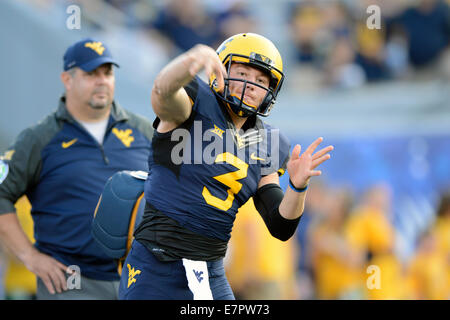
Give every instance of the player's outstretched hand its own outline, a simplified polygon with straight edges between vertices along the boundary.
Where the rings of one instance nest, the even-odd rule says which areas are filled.
[[[294,148],[290,159],[287,164],[287,169],[292,182],[296,188],[303,188],[308,184],[311,177],[323,174],[320,170],[314,170],[320,165],[331,157],[329,153],[335,148],[330,145],[316,152],[315,151],[319,144],[323,141],[322,137],[316,139],[300,156],[301,150],[301,146],[297,144]]]
[[[189,70],[190,76],[194,76],[204,69],[207,76],[209,80],[214,73],[217,80],[218,90],[222,93],[224,86],[224,79],[227,75],[226,70],[219,58],[215,50],[208,46],[200,44],[198,44],[186,53],[190,57]]]

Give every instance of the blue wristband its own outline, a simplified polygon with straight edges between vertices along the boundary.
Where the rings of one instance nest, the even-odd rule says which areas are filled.
[[[303,188],[296,188],[293,184],[291,180],[289,178],[289,185],[295,192],[300,193],[301,193],[307,190],[308,189],[308,185],[307,185]]]

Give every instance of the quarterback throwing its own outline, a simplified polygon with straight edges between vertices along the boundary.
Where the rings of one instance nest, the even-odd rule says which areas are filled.
[[[302,152],[300,145],[295,145],[291,154],[288,139],[277,130],[260,119],[270,114],[284,79],[282,59],[275,45],[265,37],[250,33],[236,34],[224,41],[216,51],[205,45],[198,45],[171,61],[159,74],[153,84],[151,99],[156,118],[153,124],[155,129],[149,159],[149,173],[145,187],[146,206],[143,218],[135,232],[135,239],[124,265],[119,291],[120,299],[235,299],[226,277],[222,260],[225,255],[230,234],[237,211],[251,196],[271,235],[284,241],[294,234],[303,211],[309,179],[322,173],[316,168],[330,157],[331,145],[316,151],[323,138],[318,138]],[[182,161],[173,161],[173,150],[181,142],[173,136],[180,130],[191,133],[182,143],[186,148],[179,154]],[[215,144],[224,147],[211,150],[209,141],[197,141],[195,131],[200,131],[203,137],[209,132]],[[279,176],[287,171],[290,179],[289,187],[284,194],[279,185]],[[198,151],[209,154],[212,161],[183,161],[192,158]],[[205,70],[208,84],[197,75]]]

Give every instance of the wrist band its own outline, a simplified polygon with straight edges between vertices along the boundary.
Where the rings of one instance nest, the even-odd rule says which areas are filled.
[[[308,188],[308,183],[305,187],[301,188],[296,188],[293,184],[291,180],[289,178],[289,185],[295,192],[300,193],[301,193],[307,190]]]

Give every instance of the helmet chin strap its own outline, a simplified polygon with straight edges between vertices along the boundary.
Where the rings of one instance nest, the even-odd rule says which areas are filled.
[[[253,115],[256,114],[256,108],[254,112],[253,112],[246,109],[242,108],[242,104],[246,104],[243,101],[235,96],[229,96],[227,100],[228,100],[228,104],[233,113],[240,117],[248,117]]]

